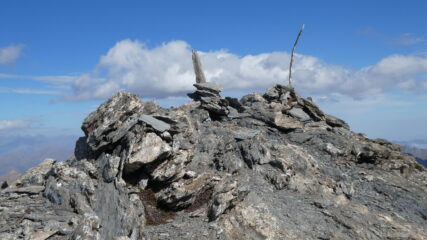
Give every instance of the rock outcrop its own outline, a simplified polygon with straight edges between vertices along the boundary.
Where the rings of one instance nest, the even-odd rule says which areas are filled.
[[[177,108],[164,109],[151,102],[144,103],[136,95],[120,92],[104,103],[84,120],[82,127],[85,135],[76,142],[75,156],[62,163],[48,159],[0,191],[0,239],[178,239],[427,239],[427,172],[413,158],[400,152],[400,146],[381,139],[369,139],[362,134],[353,133],[345,121],[323,113],[312,100],[300,97],[291,89],[277,84],[262,94],[255,93],[244,96],[241,100],[220,97],[222,87],[218,84],[201,82],[194,85],[198,89],[188,96],[195,100]]]

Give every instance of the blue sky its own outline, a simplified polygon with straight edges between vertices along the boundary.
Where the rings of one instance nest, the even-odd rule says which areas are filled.
[[[312,96],[322,109],[349,122],[353,130],[366,133],[369,137],[403,141],[427,138],[427,52],[427,1],[182,1],[0,1],[0,120],[0,136],[41,134],[50,136],[71,135],[78,136],[83,134],[80,129],[81,121],[104,100],[120,89],[140,94],[145,99],[154,99],[164,106],[188,101],[184,94],[192,90],[191,48],[199,50],[208,80],[217,81],[227,86],[224,95],[240,96],[253,91],[261,92],[274,83],[286,84],[289,53],[301,24],[306,26],[297,48],[294,78],[295,88],[304,96]]]

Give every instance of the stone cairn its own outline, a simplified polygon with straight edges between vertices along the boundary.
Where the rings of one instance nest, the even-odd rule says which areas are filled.
[[[210,114],[210,118],[213,120],[219,120],[228,117],[232,118],[237,116],[238,112],[236,108],[232,107],[233,103],[238,103],[237,99],[230,98],[222,99],[219,93],[223,90],[223,86],[221,84],[214,82],[206,82],[201,63],[197,52],[193,50],[192,53],[193,64],[196,77],[196,82],[193,86],[197,89],[194,93],[189,93],[188,96],[192,99],[196,101],[200,101],[202,108],[206,109]],[[241,106],[234,106],[238,108],[241,108]]]

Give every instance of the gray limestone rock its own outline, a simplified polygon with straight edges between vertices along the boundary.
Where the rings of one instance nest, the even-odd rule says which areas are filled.
[[[299,119],[302,122],[310,121],[311,120],[310,116],[306,113],[300,108],[295,108],[295,107],[289,110],[288,109],[288,113],[292,116]]]
[[[340,119],[333,116],[327,115],[326,114],[325,119],[326,123],[331,126],[334,127],[341,127],[345,128],[349,130],[350,128],[348,124],[344,121]]]
[[[153,239],[337,239],[427,239],[427,171],[411,157],[400,152],[401,147],[382,139],[370,139],[362,134],[353,133],[343,120],[324,114],[311,100],[300,97],[293,89],[278,85],[269,88],[265,94],[252,93],[240,99],[222,98],[219,94],[223,87],[213,83],[195,84],[197,90],[189,96],[196,100],[179,107],[164,109],[151,102],[142,103],[138,96],[123,92],[117,94],[102,104],[84,120],[82,127],[85,134],[76,144],[75,156],[64,162],[46,160],[0,191],[0,239]]]
[[[149,115],[142,114],[139,118],[140,121],[142,121],[147,124],[154,128],[156,130],[160,132],[164,132],[170,129],[170,125]]]
[[[151,132],[146,134],[134,149],[135,153],[130,156],[125,164],[125,169],[129,172],[133,172],[138,170],[142,167],[146,165],[152,164],[158,161],[160,161],[168,157],[171,151],[171,147],[166,143],[157,135]]]

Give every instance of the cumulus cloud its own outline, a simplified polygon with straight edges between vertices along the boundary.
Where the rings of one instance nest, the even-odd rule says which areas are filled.
[[[161,98],[181,96],[193,90],[192,85],[195,81],[191,58],[191,46],[184,41],[173,41],[151,48],[138,41],[126,39],[115,44],[105,55],[101,57],[96,67],[90,72],[75,76],[27,76],[4,74],[0,74],[0,78],[30,79],[48,83],[50,88],[61,89],[62,93],[60,98],[55,100],[65,100],[78,101],[107,98],[120,90],[126,90],[136,93],[145,98]],[[329,64],[316,57],[296,54],[293,72],[293,84],[302,94],[319,95],[332,97],[334,93],[357,98],[369,95],[382,93],[392,89],[402,89],[410,91],[425,91],[427,87],[427,55],[418,56],[396,55],[388,56],[377,63],[360,69],[349,69],[342,66]],[[233,91],[262,91],[266,88],[276,83],[287,84],[289,58],[290,54],[286,52],[275,52],[252,55],[239,56],[224,50],[199,52],[207,81],[215,81],[224,85],[226,90]],[[60,94],[60,91],[23,89],[4,89],[0,91],[46,94]]]
[[[15,63],[17,59],[21,56],[22,52],[22,51],[25,46],[21,44],[17,44],[15,45],[11,45],[6,47],[0,48],[0,64],[11,64]]]
[[[29,128],[31,126],[32,122],[33,121],[27,120],[2,120],[4,121],[0,121],[0,132],[5,131],[21,129]]]
[[[191,48],[189,44],[183,41],[172,41],[151,49],[139,41],[124,40],[119,42],[108,51],[106,55],[101,57],[99,63],[93,71],[71,79],[72,83],[72,92],[62,97],[67,100],[82,100],[107,98],[119,90],[127,90],[137,93],[143,97],[154,97],[181,96],[193,89],[192,85],[195,81],[191,59]],[[294,84],[299,90],[308,94],[342,94],[356,98],[372,94],[378,94],[391,89],[400,89],[413,90],[426,89],[427,75],[427,57],[416,56],[394,55],[385,58],[373,65],[357,70],[353,70],[337,65],[331,65],[316,57],[303,55],[296,55],[295,63],[293,68]],[[290,55],[286,52],[276,52],[253,55],[239,56],[224,50],[199,52],[207,80],[215,81],[223,84],[227,90],[261,90],[273,84],[279,83],[286,84],[288,75],[288,64]]]

